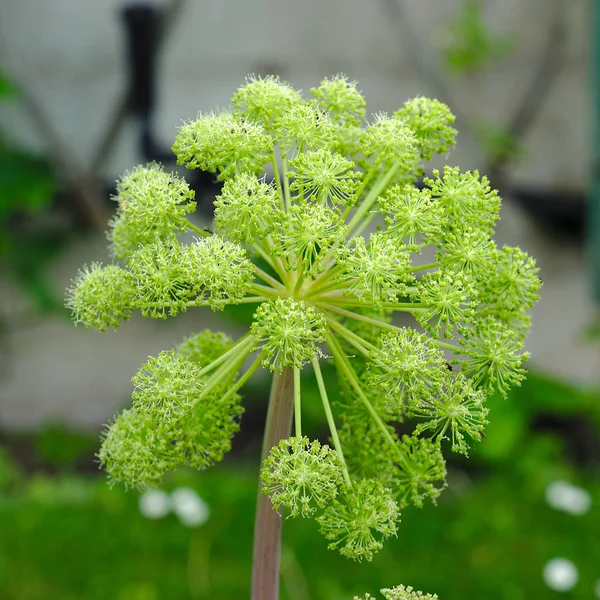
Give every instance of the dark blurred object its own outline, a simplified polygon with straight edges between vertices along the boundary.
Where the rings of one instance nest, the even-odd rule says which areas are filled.
[[[129,88],[128,92],[131,112],[139,120],[140,130],[140,145],[145,159],[161,162],[173,162],[173,154],[169,151],[160,148],[155,139],[152,123],[152,119],[156,98],[156,61],[160,28],[162,15],[162,11],[150,4],[134,4],[125,6],[122,14],[126,32],[129,74]]]
[[[541,230],[547,233],[574,241],[584,242],[584,232],[589,204],[588,196],[583,192],[572,190],[556,190],[516,185],[518,186],[510,186],[509,195],[528,212]]]
[[[160,9],[150,3],[135,3],[124,6],[122,14],[127,40],[129,79],[128,88],[129,110],[139,122],[140,130],[140,149],[145,161],[155,161],[168,164],[176,163],[174,153],[157,142],[154,130],[152,117],[156,103],[157,60],[166,20],[168,14],[166,9]],[[186,175],[188,182],[193,189],[212,198],[220,189],[214,178],[213,174],[200,171],[195,171]],[[212,210],[212,203],[204,203],[200,201],[199,206],[207,210]]]

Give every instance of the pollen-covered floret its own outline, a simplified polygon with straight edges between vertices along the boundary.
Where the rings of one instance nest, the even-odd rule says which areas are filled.
[[[401,295],[405,294],[407,284],[412,282],[414,278],[411,268],[410,257],[406,249],[399,245],[393,237],[384,233],[374,233],[367,243],[362,236],[355,238],[352,248],[343,248],[339,254],[339,262],[343,267],[343,273],[339,279],[349,282],[347,289],[365,303],[377,306],[383,302],[393,302]]]
[[[243,412],[238,394],[224,394],[235,375],[234,371],[207,395],[200,397],[205,384],[199,363],[182,353],[171,350],[149,358],[132,379],[135,389],[133,393],[133,407],[119,415],[105,432],[99,458],[112,481],[120,481],[129,486],[141,489],[158,485],[166,472],[180,465],[187,465],[196,469],[203,469],[221,460],[231,446],[231,438],[239,429],[239,415]]]
[[[406,102],[403,107],[395,113],[394,117],[400,119],[409,126],[415,135],[422,159],[430,160],[434,153],[443,154],[454,144],[457,131],[452,126],[455,119],[448,106],[436,100],[422,97],[418,97]]]
[[[336,453],[328,446],[322,445],[316,440],[311,442],[305,437],[301,438],[293,437],[282,441],[271,449],[270,453],[263,463],[261,471],[261,479],[263,483],[263,493],[269,495],[276,511],[283,505],[289,512],[290,516],[313,516],[318,509],[322,509],[335,498],[343,482],[341,462]]]
[[[84,266],[78,273],[67,293],[66,306],[71,310],[75,324],[82,323],[87,327],[105,331],[110,327],[118,327],[121,321],[129,318],[135,305],[134,284],[131,273],[115,265],[102,266],[99,262],[93,262],[88,266]]]
[[[533,258],[518,248],[506,246],[496,252],[495,268],[490,274],[482,291],[481,299],[483,303],[488,304],[492,310],[496,309],[500,314],[504,312],[523,312],[533,306],[538,299],[541,282],[538,276],[539,271]]]
[[[201,373],[201,367],[186,356],[173,350],[160,352],[156,357],[149,357],[148,361],[141,367],[132,379],[135,390],[132,395],[134,408],[149,411],[167,421],[173,417],[172,412],[180,405],[190,406],[194,404],[195,399],[200,393],[204,384]]]
[[[444,355],[432,338],[411,328],[402,328],[397,331],[382,335],[377,345],[377,350],[371,354],[370,369],[370,381],[385,392],[387,403],[398,417],[406,412],[406,403],[418,401],[422,394],[429,393],[442,385],[449,376]]]
[[[416,298],[425,307],[415,311],[415,317],[421,326],[437,336],[440,332],[446,337],[451,337],[456,325],[472,322],[476,302],[476,291],[471,281],[462,272],[453,272],[440,269],[434,272],[425,274],[418,282]]]
[[[523,351],[523,342],[515,331],[493,318],[487,318],[477,323],[473,332],[465,332],[463,338],[460,342],[463,347],[462,353],[470,357],[462,363],[461,372],[470,377],[476,387],[481,388],[488,393],[492,393],[496,391],[506,398],[509,389],[515,386],[519,386],[526,376],[526,370],[522,367],[529,357],[529,353]]]
[[[137,299],[136,304],[144,317],[155,318],[167,318],[167,315],[173,316],[186,311],[190,302],[200,293],[200,284],[195,273],[191,272],[186,268],[185,259],[185,249],[176,241],[169,243],[156,243],[140,246],[129,260],[129,266],[134,278]]]
[[[384,114],[379,114],[365,132],[364,153],[375,165],[379,165],[386,169],[395,168],[401,180],[406,178],[413,179],[416,174],[416,169],[419,159],[418,143],[413,133],[407,125],[399,119],[391,118]]]
[[[395,461],[399,468],[393,473],[394,488],[400,507],[403,508],[410,503],[418,507],[422,507],[424,499],[428,499],[435,503],[443,489],[446,476],[446,466],[439,444],[428,439],[404,435],[397,446],[397,453],[398,457]]]
[[[396,523],[399,519],[399,510],[391,491],[375,480],[364,479],[354,484],[352,488],[347,488],[329,505],[318,519],[322,534],[330,541],[329,548],[339,550],[342,555],[355,560],[372,560],[374,554],[382,548],[382,540],[395,535],[397,530]]]
[[[260,180],[254,175],[249,173],[242,173],[225,182],[221,195],[215,199],[215,224],[217,231],[224,233],[229,239],[235,242],[251,244],[256,241],[261,240],[273,232],[274,227],[284,219],[277,205],[279,201],[276,190],[273,186],[264,182],[264,178]]]
[[[352,125],[356,126],[360,125],[366,114],[366,102],[360,91],[356,88],[356,82],[348,80],[346,76],[341,74],[330,78],[325,78],[318,87],[311,89],[311,93],[322,110],[329,112],[333,121],[345,125]]]
[[[402,186],[398,185],[389,189],[380,201],[380,208],[385,217],[388,232],[396,235],[410,246],[415,246],[420,243],[428,243],[433,241],[440,235],[442,214],[437,203],[433,202],[429,190],[421,190],[411,185]]]
[[[246,250],[238,244],[227,241],[216,234],[210,237],[197,240],[192,244],[184,248],[184,268],[192,275],[195,284],[199,285],[203,298],[207,301],[213,310],[221,310],[228,303],[235,304],[243,298],[254,277],[254,267],[248,258]]]
[[[116,217],[111,220],[108,234],[112,254],[120,260],[129,258],[140,244],[147,244],[162,240],[171,239],[186,228],[185,215],[195,211],[194,193],[185,181],[170,173],[165,172],[160,165],[153,163],[146,166],[140,166],[125,174],[117,184],[117,193],[114,199],[118,201],[118,209]]]
[[[355,168],[354,163],[336,152],[326,149],[300,153],[295,159],[290,162],[290,170],[287,175],[292,178],[291,190],[297,192],[306,199],[334,206],[339,204],[344,205],[352,204],[356,199],[354,195],[358,187],[358,183],[361,175]]]
[[[177,157],[177,164],[184,165],[190,169],[197,169],[218,174],[218,180],[225,180],[237,174],[245,172],[256,174],[262,173],[264,165],[269,162],[273,148],[273,139],[264,133],[263,129],[255,123],[241,119],[229,113],[212,114],[199,115],[198,119],[182,126],[172,148]]]
[[[391,589],[384,589],[380,590],[386,600],[437,600],[438,598],[437,594],[424,594],[423,592],[414,590],[411,586],[406,587],[401,585]]]
[[[464,454],[468,453],[467,437],[478,441],[482,439],[484,429],[488,422],[486,418],[489,411],[484,405],[486,397],[482,391],[474,388],[470,380],[458,373],[443,389],[434,394],[424,395],[420,401],[410,405],[408,415],[425,419],[425,423],[420,423],[414,431],[418,435],[425,431],[432,431],[435,440],[439,442],[444,439],[450,439],[452,446],[452,451]]]
[[[347,232],[347,227],[341,218],[339,212],[322,205],[305,203],[301,205],[295,205],[290,208],[287,226],[282,230],[281,243],[287,257],[291,269],[303,269],[306,274],[312,272],[328,249],[336,242],[342,242]]]
[[[263,77],[249,76],[245,85],[241,86],[232,98],[232,104],[241,115],[251,121],[260,123],[270,134],[276,128],[283,114],[292,107],[304,103],[301,95],[288,84],[281,81],[278,77],[270,76]]]
[[[475,228],[491,236],[496,222],[499,216],[500,199],[496,190],[491,189],[488,179],[480,176],[478,171],[461,173],[457,167],[445,167],[442,176],[437,168],[433,170],[434,179],[425,178],[423,183],[430,188],[432,196],[444,211],[450,227],[457,229],[458,233],[470,227]]]
[[[320,355],[320,349],[318,345],[324,341],[326,328],[323,315],[301,301],[297,301],[292,298],[277,298],[276,300],[265,302],[259,306],[254,316],[254,321],[251,328],[252,332],[259,341],[260,346],[266,354],[265,365],[272,369],[286,367],[300,367]]]
[[[274,136],[282,148],[291,147],[296,153],[330,147],[334,142],[334,128],[327,114],[320,111],[310,104],[306,103],[297,103],[286,110],[276,124]]]
[[[98,457],[102,466],[107,472],[110,483],[121,482],[127,486],[137,489],[159,486],[165,473],[175,467],[178,462],[177,452],[171,445],[169,440],[157,426],[156,420],[148,413],[129,408],[118,415],[103,433],[101,446]]]

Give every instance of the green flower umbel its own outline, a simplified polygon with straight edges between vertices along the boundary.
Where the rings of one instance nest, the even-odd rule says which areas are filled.
[[[396,113],[367,118],[366,103],[356,84],[340,74],[312,88],[310,100],[276,77],[251,78],[237,91],[228,110],[202,115],[181,127],[173,147],[179,165],[211,172],[224,186],[215,201],[214,233],[193,223],[194,195],[184,180],[155,164],[134,168],[117,183],[117,209],[108,233],[114,264],[94,263],[78,272],[66,301],[76,322],[105,332],[139,312],[144,318],[163,319],[189,311],[246,303],[255,307],[249,330],[235,341],[225,334],[205,331],[190,335],[174,349],[150,358],[133,378],[133,402],[106,428],[98,458],[112,480],[137,488],[159,485],[165,473],[182,464],[200,470],[218,462],[229,449],[242,413],[240,391],[257,369],[267,368],[274,375],[273,411],[287,411],[282,430],[266,445],[260,485],[275,509],[290,517],[315,518],[330,547],[355,560],[370,560],[388,537],[398,534],[400,513],[437,500],[445,486],[445,454],[450,451],[466,454],[472,444],[482,440],[489,415],[485,400],[495,392],[504,396],[526,376],[524,342],[540,285],[534,260],[516,247],[497,248],[492,239],[501,199],[481,174],[447,166],[416,185],[424,170],[423,162],[450,149],[454,142],[453,116],[445,104],[425,98],[410,99]],[[304,375],[314,376],[329,434],[329,443],[309,439],[302,430]],[[402,586],[382,592],[388,600],[435,598]],[[320,369],[324,361],[333,361],[340,383],[326,379]],[[396,326],[394,316],[402,311],[414,320]],[[279,381],[287,381],[288,396],[277,394]]]

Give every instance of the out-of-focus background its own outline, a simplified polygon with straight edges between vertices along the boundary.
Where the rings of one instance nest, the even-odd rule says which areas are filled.
[[[165,481],[164,489],[145,495],[107,487],[94,459],[101,427],[130,400],[131,377],[148,356],[178,344],[185,335],[207,326],[233,332],[247,321],[247,311],[190,314],[165,322],[134,319],[116,331],[102,334],[73,327],[63,306],[64,290],[82,263],[108,259],[103,230],[113,207],[109,198],[117,175],[138,163],[156,160],[175,168],[170,150],[178,125],[202,111],[224,106],[248,73],[278,75],[306,92],[324,77],[342,72],[359,81],[371,113],[394,110],[414,95],[434,96],[448,103],[457,116],[458,145],[442,162],[485,172],[504,197],[497,242],[520,246],[538,259],[543,286],[527,347],[532,353],[529,379],[505,401],[493,400],[488,436],[468,460],[449,463],[449,486],[438,506],[405,511],[399,534],[371,564],[353,565],[329,551],[312,524],[285,521],[282,598],[340,600],[402,582],[453,599],[600,598],[600,311],[600,217],[593,208],[600,199],[599,173],[600,9],[597,2],[580,0],[370,0],[165,1],[161,2],[4,0],[0,10],[0,600],[89,600],[228,599],[248,597],[260,428],[264,417],[266,379],[257,377],[249,387],[241,433],[223,466],[201,474],[180,471]],[[210,224],[210,200],[219,189],[210,176],[190,175],[200,201],[198,219]],[[320,433],[316,414],[312,431]]]

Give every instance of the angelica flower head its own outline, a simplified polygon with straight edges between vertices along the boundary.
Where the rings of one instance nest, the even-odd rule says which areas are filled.
[[[488,417],[487,396],[497,392],[504,395],[526,376],[524,342],[540,286],[535,261],[516,247],[497,248],[492,238],[501,200],[484,176],[454,167],[434,170],[419,189],[415,183],[433,154],[445,154],[454,143],[453,115],[445,104],[424,98],[409,100],[393,114],[367,117],[366,102],[355,83],[341,75],[321,81],[307,100],[289,84],[274,77],[252,77],[234,94],[230,109],[204,114],[182,126],[172,146],[180,165],[213,173],[224,185],[215,202],[214,233],[195,224],[193,193],[183,179],[154,164],[133,169],[117,183],[117,210],[108,235],[115,264],[94,263],[78,272],[66,300],[76,322],[103,331],[139,312],[144,318],[163,319],[185,312],[245,303],[256,307],[248,331],[238,339],[206,331],[191,334],[174,349],[150,358],[133,378],[133,404],[114,419],[104,433],[99,457],[111,480],[139,488],[159,485],[164,474],[182,464],[201,470],[222,459],[240,425],[242,386],[262,367],[274,373],[270,412],[288,411],[284,424],[293,419],[294,431],[282,428],[266,449],[261,471],[262,487],[276,509],[290,515],[316,519],[330,547],[355,560],[370,560],[388,537],[397,535],[400,512],[437,500],[445,485],[445,454],[450,451],[466,454],[473,443],[481,441]],[[315,378],[331,440],[328,444],[306,438],[302,428],[304,374]],[[427,598],[403,586],[382,592],[388,600]],[[321,363],[332,360],[339,376],[339,386],[323,377]],[[413,318],[401,327],[394,322],[398,312]],[[280,381],[290,381],[288,397],[279,389]],[[407,436],[396,432],[400,421]]]

